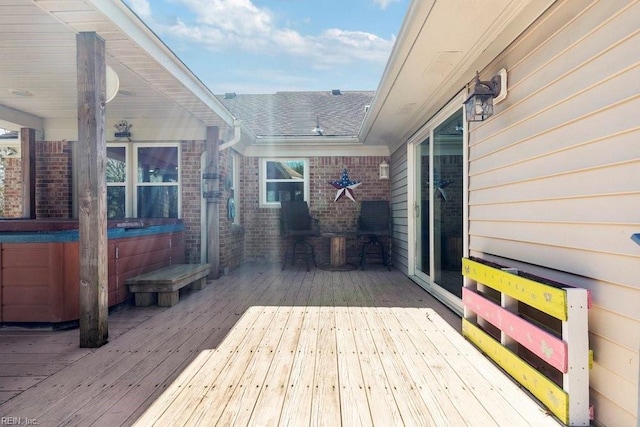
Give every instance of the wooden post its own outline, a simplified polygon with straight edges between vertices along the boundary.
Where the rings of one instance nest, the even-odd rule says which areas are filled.
[[[215,280],[220,277],[219,225],[219,129],[215,126],[209,126],[207,130],[205,146],[206,154],[206,164],[205,173],[212,173],[214,177],[211,181],[210,189],[212,193],[206,197],[207,203],[207,219],[206,223],[207,233],[207,262],[211,264],[211,271],[208,278]]]
[[[22,216],[25,218],[36,219],[36,161],[35,130],[28,128],[22,128],[20,132],[21,142],[21,161],[23,185],[22,187],[23,191],[22,195],[23,205],[23,211]]]
[[[105,41],[92,31],[77,34],[77,82],[78,104],[78,152],[79,250],[80,275],[79,300],[80,347],[89,348],[100,347],[108,341],[108,295],[107,250],[106,191],[105,161],[106,157],[105,122],[105,98],[106,88]]]

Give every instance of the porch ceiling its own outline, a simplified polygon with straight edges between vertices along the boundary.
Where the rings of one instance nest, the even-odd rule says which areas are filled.
[[[129,121],[141,120],[164,121],[171,118],[172,122],[199,121],[203,125],[233,125],[233,117],[185,65],[120,1],[88,0],[3,0],[0,5],[0,15],[4,19],[0,29],[0,108],[0,126],[15,130],[20,127],[31,127],[45,132],[47,138],[59,128],[69,128],[69,124],[77,122],[76,32],[94,31],[106,41],[106,62],[119,74],[120,92],[107,106],[107,128],[123,118]],[[12,90],[28,91],[28,96],[17,96]]]
[[[465,0],[438,0],[418,1],[414,0],[407,14],[373,102],[360,133],[360,140],[366,144],[374,145],[378,144],[387,145],[394,149],[403,143],[443,106],[472,80],[477,70],[482,70],[551,4],[554,0],[486,0],[481,2]]]

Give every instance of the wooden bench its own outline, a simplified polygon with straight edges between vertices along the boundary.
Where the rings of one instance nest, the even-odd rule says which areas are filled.
[[[197,290],[203,289],[206,285],[206,279],[210,272],[211,264],[176,264],[127,279],[124,283],[129,286],[129,291],[135,295],[135,306],[149,306],[153,304],[156,294],[158,306],[166,307],[176,305],[179,301],[179,289],[191,284],[190,288]]]

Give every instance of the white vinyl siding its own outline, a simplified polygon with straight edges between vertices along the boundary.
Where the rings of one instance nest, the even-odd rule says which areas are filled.
[[[407,174],[407,147],[403,145],[392,154],[390,167],[391,173],[391,203],[393,230],[392,260],[395,267],[406,274],[408,273],[408,217]]]
[[[640,247],[629,238],[640,231],[640,130],[637,112],[640,108],[640,30],[640,1],[559,1],[480,74],[485,80],[503,67],[508,70],[508,98],[495,107],[495,116],[484,122],[471,124],[469,155],[469,198],[470,254],[511,265],[591,290],[594,305],[590,312],[590,346],[594,350],[595,364],[590,376],[591,394],[597,421],[605,425],[632,426],[637,424],[640,333]]]

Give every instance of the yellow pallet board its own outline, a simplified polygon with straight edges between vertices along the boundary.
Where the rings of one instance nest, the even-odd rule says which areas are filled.
[[[464,336],[486,354],[535,396],[555,415],[565,424],[569,424],[569,396],[565,391],[502,345],[489,335],[464,318],[462,324],[462,332]]]
[[[463,275],[484,285],[494,289],[533,307],[563,321],[567,321],[567,309],[566,292],[562,289],[540,283],[469,259],[464,258],[462,267]]]

